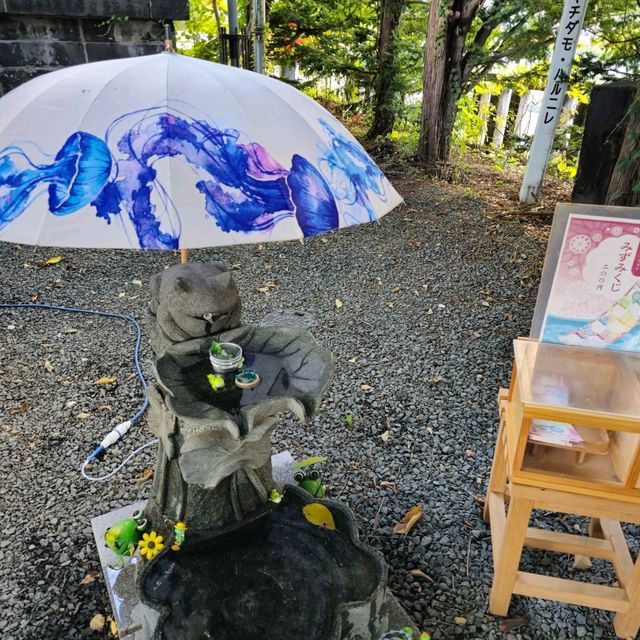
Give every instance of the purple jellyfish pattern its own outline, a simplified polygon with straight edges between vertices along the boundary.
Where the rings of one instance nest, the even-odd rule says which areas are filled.
[[[294,218],[305,237],[359,222],[375,220],[377,216],[370,199],[372,194],[385,202],[384,175],[359,145],[341,135],[326,120],[319,120],[329,142],[318,144],[318,167],[299,154],[293,154],[290,169],[281,166],[258,142],[242,143],[239,130],[217,128],[205,121],[192,118],[182,113],[152,109],[125,114],[109,127],[104,140],[80,130],[70,136],[50,164],[35,165],[17,145],[0,150],[0,229],[19,217],[35,199],[42,188],[48,186],[48,208],[55,215],[68,215],[91,203],[98,217],[110,224],[114,217],[126,215],[136,233],[138,247],[148,249],[175,249],[180,245],[180,216],[170,197],[170,190],[159,181],[156,163],[165,158],[180,157],[199,175],[194,187],[202,194],[204,209],[221,231],[247,233],[268,231],[285,218]]]

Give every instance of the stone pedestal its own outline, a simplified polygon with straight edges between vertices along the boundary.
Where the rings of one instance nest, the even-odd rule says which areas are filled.
[[[121,637],[139,640],[201,640],[208,637],[221,640],[378,640],[386,631],[411,625],[386,590],[387,569],[381,554],[359,541],[354,517],[343,504],[317,498],[291,482],[290,469],[273,474],[271,433],[286,410],[307,422],[316,412],[333,373],[332,357],[304,328],[291,326],[238,326],[241,306],[235,285],[222,264],[177,266],[153,278],[149,319],[152,347],[156,353],[156,384],[149,387],[149,426],[160,441],[152,491],[143,513],[152,537],[162,535],[164,547],[154,546],[145,559],[135,558],[117,574],[104,569]],[[223,377],[213,374],[209,351],[215,338],[218,357],[225,359],[224,344],[236,354],[242,349],[243,362],[232,366],[255,372],[260,383],[249,388],[237,383],[235,368]],[[112,515],[108,515],[94,526],[99,543]],[[275,478],[285,479],[284,487]]]

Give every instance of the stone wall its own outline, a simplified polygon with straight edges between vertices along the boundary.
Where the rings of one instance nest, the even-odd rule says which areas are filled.
[[[188,18],[188,0],[0,0],[0,95],[42,73],[77,64],[113,58],[147,55],[163,50],[164,20],[182,20]]]

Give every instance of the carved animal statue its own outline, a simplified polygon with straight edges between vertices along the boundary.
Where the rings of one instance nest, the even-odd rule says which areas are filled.
[[[238,326],[241,313],[241,302],[233,277],[222,262],[178,264],[165,271],[153,275],[150,280],[151,298],[148,308],[148,325],[150,332],[152,349],[158,357],[171,345],[195,338],[213,335]]]

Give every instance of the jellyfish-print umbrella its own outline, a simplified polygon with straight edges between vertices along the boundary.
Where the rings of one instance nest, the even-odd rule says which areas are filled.
[[[291,86],[258,74],[168,52],[145,57],[105,61],[72,67],[41,76],[21,86],[0,99],[0,240],[52,246],[168,249],[191,248],[303,238],[345,226],[376,220],[402,202],[400,196],[351,134],[323,108]]]

